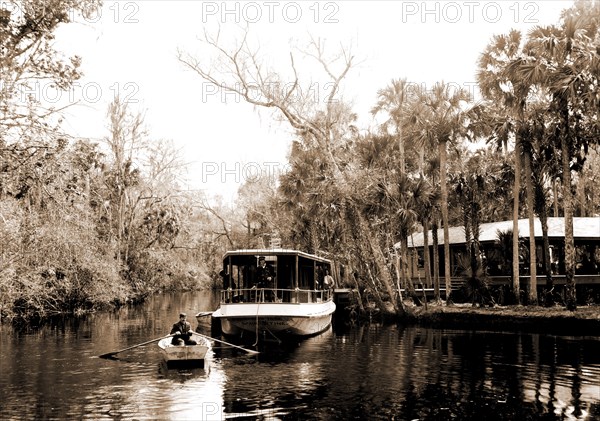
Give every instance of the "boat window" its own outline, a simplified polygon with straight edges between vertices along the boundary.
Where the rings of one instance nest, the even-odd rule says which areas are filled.
[[[276,278],[277,284],[277,288],[282,289],[291,289],[295,288],[295,255],[286,255],[284,256],[278,256],[277,261],[277,274]]]
[[[267,264],[270,268],[275,280],[273,287],[279,289],[294,289],[296,288],[312,290],[322,288],[326,269],[331,273],[330,263],[326,262],[315,261],[314,259],[293,254],[275,255],[271,255],[265,254]],[[244,289],[249,289],[256,285],[258,281],[257,276],[257,270],[259,258],[263,254],[250,254],[248,255],[238,255],[228,256],[224,262],[224,271],[230,275],[233,288]]]
[[[315,262],[303,257],[299,257],[299,282],[298,287],[301,289],[314,289],[315,273]]]
[[[231,277],[234,283],[237,288],[251,288],[253,284],[253,280],[255,276],[256,267],[253,256],[230,256],[231,266]]]

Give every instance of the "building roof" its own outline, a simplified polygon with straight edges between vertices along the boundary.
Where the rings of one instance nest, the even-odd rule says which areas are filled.
[[[575,217],[573,220],[574,238],[580,240],[600,240],[600,217]],[[480,229],[479,240],[481,243],[497,241],[497,231],[512,231],[513,225],[513,220],[481,224]],[[564,217],[550,217],[548,220],[548,234],[549,238],[562,238],[565,236],[564,227]],[[465,244],[465,239],[464,226],[449,227],[449,244]],[[417,232],[408,237],[408,247],[423,247],[424,241],[424,237],[423,232]],[[518,221],[519,235],[524,238],[529,238],[529,223],[528,219],[521,219]],[[535,227],[534,232],[536,238],[542,238],[542,228],[539,219],[535,217],[534,224]],[[438,243],[443,245],[444,239],[443,229],[438,229]],[[428,232],[429,244],[432,244],[431,230]]]

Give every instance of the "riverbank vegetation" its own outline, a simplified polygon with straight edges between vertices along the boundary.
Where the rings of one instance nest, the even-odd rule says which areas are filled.
[[[254,106],[275,111],[275,116],[294,130],[297,139],[290,150],[288,171],[254,177],[241,187],[235,207],[209,200],[200,193],[181,190],[179,181],[186,169],[183,160],[168,140],[154,140],[146,130],[143,115],[117,97],[107,110],[107,135],[101,142],[67,137],[60,126],[65,116],[33,95],[24,102],[21,90],[42,79],[66,91],[79,77],[80,58],[64,58],[50,46],[54,31],[77,13],[98,5],[93,1],[52,0],[53,13],[33,2],[16,2],[25,13],[17,17],[0,10],[0,39],[4,48],[0,61],[3,86],[0,96],[0,312],[2,318],[47,316],[55,313],[85,311],[137,301],[162,290],[200,288],[213,285],[222,251],[233,248],[281,246],[324,255],[336,262],[337,284],[358,290],[357,312],[365,312],[367,295],[380,311],[401,317],[415,311],[406,305],[406,296],[419,303],[419,282],[408,275],[408,240],[412,232],[432,230],[432,238],[425,237],[425,275],[427,284],[434,284],[436,302],[454,300],[439,290],[451,291],[448,227],[463,224],[469,253],[465,268],[468,299],[486,296],[485,268],[479,251],[478,230],[480,223],[524,217],[543,220],[549,215],[565,217],[565,270],[567,282],[562,304],[571,311],[577,308],[572,216],[600,216],[597,186],[600,179],[600,96],[600,9],[595,2],[577,1],[554,26],[537,28],[526,36],[515,31],[492,38],[478,62],[478,85],[484,99],[475,101],[471,92],[443,80],[429,87],[400,78],[382,84],[371,109],[376,127],[368,131],[357,128],[357,117],[343,94],[352,88],[343,85],[356,60],[347,49],[330,52],[321,40],[312,39],[304,50],[292,51],[288,68],[279,72],[269,67],[244,33],[231,50],[207,33],[202,54],[217,59],[205,66],[199,56],[179,52],[180,63],[220,89],[235,93]],[[512,268],[508,301],[539,304],[535,279],[536,258],[550,264],[547,255],[537,257],[535,244],[529,244],[531,288],[520,291],[519,234],[517,229],[504,234]],[[307,96],[316,77],[328,87],[326,99]],[[437,228],[444,228],[444,256],[438,256]],[[438,277],[440,260],[445,266],[445,278]],[[434,255],[428,258],[430,240]]]
[[[206,55],[217,55],[219,67],[207,65],[197,56],[180,53],[179,59],[205,81],[237,95],[254,106],[275,110],[276,116],[295,130],[297,137],[290,154],[290,169],[279,177],[279,182],[247,208],[248,221],[254,220],[260,232],[281,238],[281,244],[332,257],[338,264],[338,282],[359,291],[358,312],[364,311],[366,294],[380,311],[402,317],[408,312],[402,291],[417,303],[419,280],[408,276],[409,236],[416,231],[433,234],[431,240],[425,234],[424,269],[427,285],[434,284],[436,303],[444,297],[448,305],[461,296],[452,292],[448,227],[464,225],[467,255],[463,267],[465,283],[461,298],[479,305],[496,301],[487,287],[485,263],[478,243],[481,223],[513,219],[513,231],[497,234],[504,247],[504,265],[509,264],[510,286],[501,290],[503,303],[562,305],[573,311],[577,305],[573,216],[600,216],[600,201],[594,192],[600,173],[598,154],[599,124],[600,41],[598,37],[600,10],[597,2],[576,1],[552,26],[538,27],[526,35],[516,31],[495,36],[481,54],[476,70],[481,100],[459,85],[442,81],[429,86],[399,78],[382,85],[372,109],[376,128],[362,131],[350,104],[342,95],[344,79],[354,68],[355,59],[349,50],[328,51],[323,40],[311,39],[306,49],[291,53],[287,71],[272,70],[243,33],[235,47],[228,49],[219,38],[205,37]],[[547,238],[548,215],[565,217],[564,268],[566,288],[553,287]],[[318,71],[330,90],[325,100],[316,103],[300,94],[308,91]],[[545,234],[544,253],[538,257],[533,230],[536,217],[540,220]],[[549,277],[544,295],[539,298],[536,273],[539,259]],[[523,249],[528,251],[529,281],[525,290],[521,285]],[[529,242],[524,245],[518,230],[518,218],[529,219]],[[305,65],[296,56],[314,61],[308,76],[301,78]],[[438,228],[443,229],[443,255],[438,255]],[[292,75],[293,84],[279,84],[286,74]],[[429,257],[429,240],[435,256]]]
[[[597,305],[581,307],[575,312],[569,310],[564,307],[520,306],[474,307],[468,304],[458,304],[451,306],[432,305],[426,308],[422,306],[414,309],[407,321],[423,326],[450,329],[468,329],[488,331],[516,331],[555,334],[568,335],[572,336],[576,335],[589,336],[600,329],[600,309]]]
[[[95,1],[52,0],[43,2],[32,1],[4,2],[0,12],[0,72],[1,76],[0,105],[0,319],[39,318],[61,313],[86,311],[139,301],[160,290],[212,287],[211,262],[203,260],[207,239],[214,228],[214,222],[206,220],[207,214],[202,208],[203,198],[195,193],[181,194],[176,183],[184,169],[181,158],[168,140],[152,140],[145,129],[143,117],[117,97],[106,112],[107,134],[101,141],[69,138],[61,129],[62,111],[46,104],[37,94],[40,82],[67,91],[80,76],[80,58],[66,58],[52,48],[53,33],[61,25],[67,24],[76,13],[84,14],[99,6]]]

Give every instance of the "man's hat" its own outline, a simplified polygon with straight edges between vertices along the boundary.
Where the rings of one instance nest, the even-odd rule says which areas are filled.
[[[264,256],[259,256],[259,260],[258,258],[259,261],[264,260],[266,260]]]
[[[186,313],[180,313],[179,317],[181,318],[182,317],[187,317]]]

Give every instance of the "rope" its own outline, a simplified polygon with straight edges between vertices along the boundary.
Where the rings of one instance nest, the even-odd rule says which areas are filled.
[[[280,345],[282,342],[277,336],[266,327],[266,331],[270,333],[273,338],[275,338]]]
[[[260,300],[258,294],[258,289],[257,292],[257,308],[256,315],[255,328],[255,332],[256,340],[253,346],[257,346],[259,340],[258,331],[258,325],[259,325],[258,321],[259,317],[258,316],[259,312]]]

